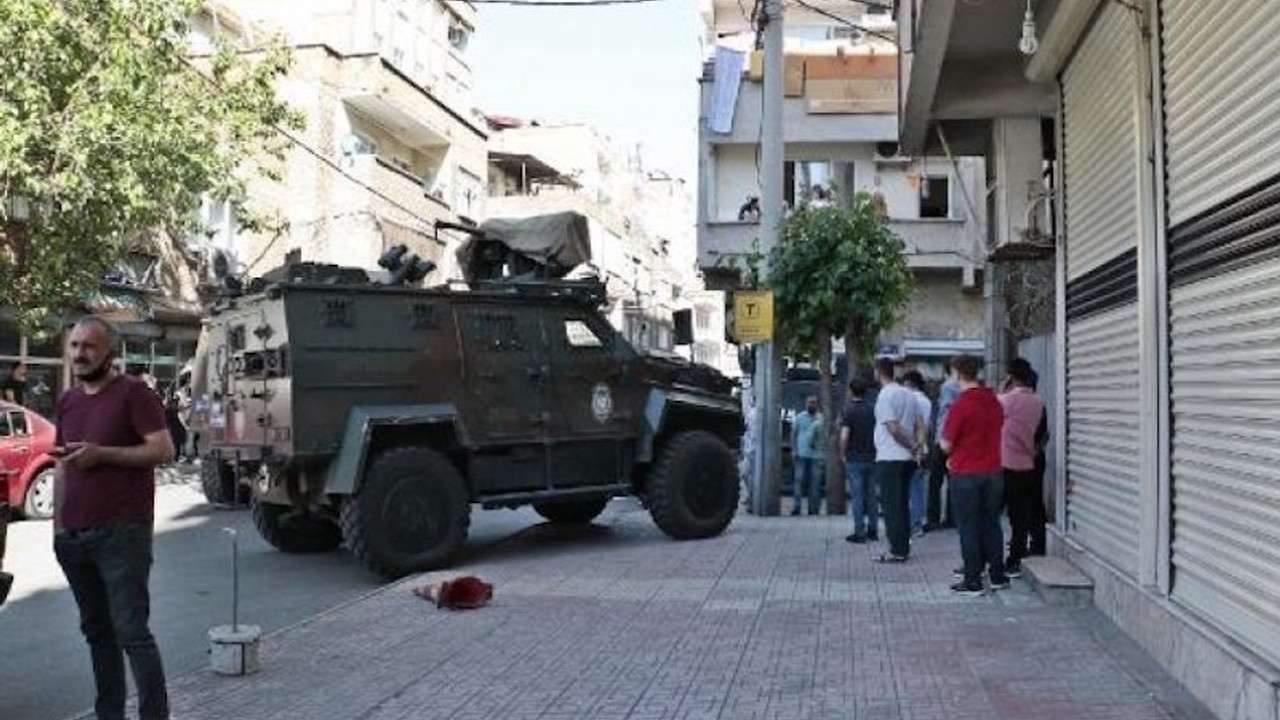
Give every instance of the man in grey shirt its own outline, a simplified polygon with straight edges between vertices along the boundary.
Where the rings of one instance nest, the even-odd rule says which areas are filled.
[[[908,498],[910,480],[915,467],[918,415],[917,403],[911,391],[896,382],[893,375],[893,362],[887,358],[879,358],[874,365],[875,378],[881,387],[875,409],[876,426],[875,433],[876,459],[875,472],[880,491],[889,551],[879,556],[878,563],[901,563],[907,560],[910,548],[910,526]]]

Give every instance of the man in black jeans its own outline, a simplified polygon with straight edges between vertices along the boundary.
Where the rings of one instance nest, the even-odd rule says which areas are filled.
[[[1001,437],[1004,414],[1000,403],[993,392],[977,380],[982,361],[972,356],[962,355],[953,360],[952,369],[963,392],[950,409],[940,444],[949,455],[948,466],[951,478],[951,494],[964,562],[963,579],[951,587],[953,592],[968,595],[979,595],[985,592],[981,574],[987,569],[992,589],[1004,589],[1010,587],[1003,560],[1003,541],[999,515],[1003,500],[1003,485],[1001,455]]]
[[[918,415],[916,399],[910,391],[894,380],[892,361],[881,357],[874,365],[875,378],[881,387],[874,409],[875,422],[874,441],[876,452],[875,474],[879,488],[889,551],[880,555],[877,561],[883,563],[906,563],[910,550],[909,485],[911,477],[917,466],[915,461]]]
[[[949,492],[944,497],[943,486],[947,478],[946,455],[940,447],[941,435],[950,408],[960,394],[960,387],[952,375],[949,360],[945,369],[946,375],[939,392],[935,425],[935,438],[929,461],[930,472],[927,502],[927,515],[924,527],[925,532],[955,527],[953,510]],[[945,521],[943,511],[945,506]]]
[[[119,335],[111,324],[90,316],[76,323],[69,338],[72,371],[80,384],[64,393],[58,404],[55,454],[60,457],[56,485],[54,549],[79,608],[81,629],[89,645],[96,688],[95,712],[98,720],[124,720],[127,689],[125,661],[126,655],[137,687],[141,720],[168,720],[169,710],[162,659],[149,627],[149,573],[152,562],[155,466],[173,460],[174,451],[159,398],[143,381],[119,374],[112,364],[119,348]]]

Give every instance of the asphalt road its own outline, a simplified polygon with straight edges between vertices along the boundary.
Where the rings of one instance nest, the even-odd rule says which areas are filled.
[[[319,555],[285,555],[261,541],[246,510],[215,509],[207,504],[191,478],[173,477],[177,484],[162,485],[157,491],[156,557],[152,575],[152,629],[160,644],[170,678],[207,667],[208,628],[231,623],[231,540],[224,527],[237,529],[240,548],[240,622],[259,625],[268,633],[373,592],[381,583],[343,551]],[[78,630],[76,607],[52,553],[50,522],[21,521],[11,524],[5,568],[18,576],[12,594],[0,613],[0,717],[4,720],[61,720],[92,708],[93,686],[87,648]],[[541,521],[529,509],[480,511],[474,511],[470,538],[463,556],[476,557],[501,550],[494,544]]]

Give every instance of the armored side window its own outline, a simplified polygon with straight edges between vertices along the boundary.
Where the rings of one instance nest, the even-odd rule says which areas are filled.
[[[588,324],[581,320],[567,318],[564,322],[565,338],[569,347],[575,349],[600,349],[604,347],[605,343]]]

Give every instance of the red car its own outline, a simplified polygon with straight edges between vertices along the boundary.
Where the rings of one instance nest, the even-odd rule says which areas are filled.
[[[49,454],[55,443],[55,426],[35,411],[11,403],[0,401],[0,488],[7,488],[7,493],[0,499],[0,503],[6,500],[10,506],[28,518],[45,519],[53,516],[53,485],[55,458]]]

